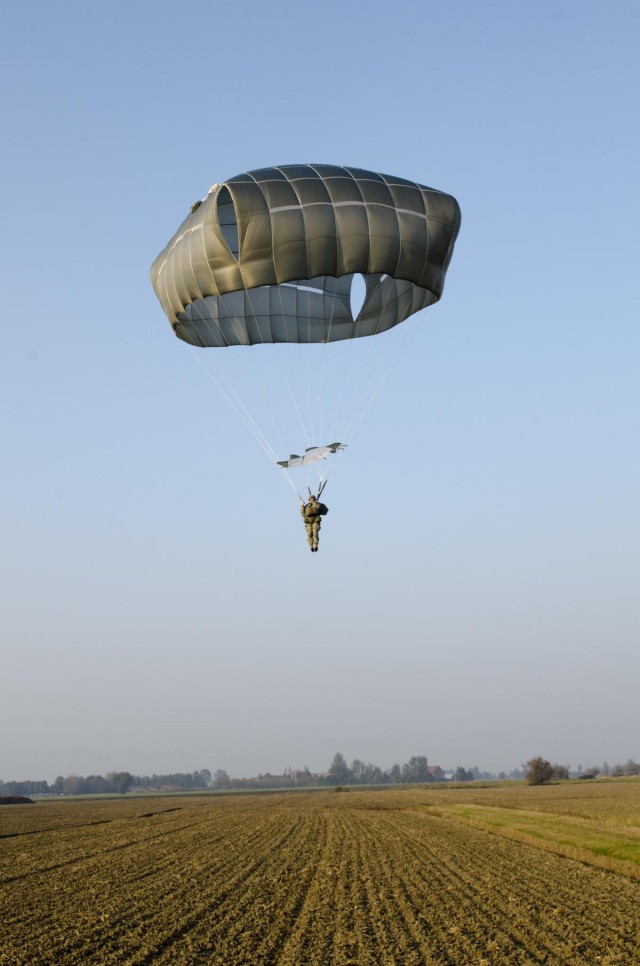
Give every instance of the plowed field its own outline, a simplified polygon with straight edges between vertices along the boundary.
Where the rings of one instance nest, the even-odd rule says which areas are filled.
[[[507,964],[511,963],[640,964],[640,881],[621,872],[604,870],[510,838],[446,810],[453,792],[415,791],[327,792],[265,796],[126,799],[103,802],[45,802],[32,806],[4,806],[0,815],[0,964],[221,964],[296,964],[371,964]],[[501,801],[486,791],[494,811]],[[522,804],[531,812],[531,791]]]

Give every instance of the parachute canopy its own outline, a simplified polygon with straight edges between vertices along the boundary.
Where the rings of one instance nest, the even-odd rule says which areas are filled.
[[[278,343],[327,343],[373,335],[392,328],[417,311],[439,300],[460,224],[460,209],[454,197],[405,179],[356,168],[321,164],[264,168],[241,174],[211,188],[205,199],[197,204],[153,264],[151,272],[153,287],[178,338],[201,348]],[[353,275],[363,275],[366,287],[364,302],[355,319],[349,302]]]

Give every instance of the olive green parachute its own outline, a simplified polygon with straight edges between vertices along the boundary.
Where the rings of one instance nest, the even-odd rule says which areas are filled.
[[[295,492],[321,492],[346,446],[351,443],[391,371],[420,325],[414,314],[440,300],[460,223],[460,208],[452,196],[409,180],[352,167],[318,164],[261,168],[212,186],[205,198],[197,202],[152,266],[152,284],[176,335],[185,342],[241,421]]]
[[[316,164],[264,168],[241,174],[211,188],[206,198],[196,205],[153,264],[151,273],[154,289],[177,336],[193,346],[216,347],[278,343],[327,343],[374,335],[391,328],[440,298],[460,223],[459,205],[452,196],[408,180],[351,167]],[[355,319],[349,302],[353,275],[363,275],[366,287],[364,302]]]

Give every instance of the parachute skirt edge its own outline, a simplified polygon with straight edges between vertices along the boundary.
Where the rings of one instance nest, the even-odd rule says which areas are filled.
[[[367,294],[357,319],[352,316],[349,299],[353,274],[339,278],[326,276],[320,289],[310,290],[308,280],[293,280],[287,283],[196,300],[181,313],[173,326],[177,337],[194,346],[216,348],[282,343],[306,344],[329,343],[376,335],[389,330],[413,314],[439,301],[438,295],[407,280],[376,275],[365,275]]]

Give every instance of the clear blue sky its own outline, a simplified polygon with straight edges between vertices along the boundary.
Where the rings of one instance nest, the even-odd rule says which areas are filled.
[[[509,770],[535,754],[571,764],[638,758],[639,604],[639,138],[637,120],[640,7],[634,0],[510,2],[248,2],[23,2],[4,5],[2,76],[2,353],[1,358],[3,547],[0,582],[2,780],[126,770],[138,773],[224,768],[232,775],[329,765],[335,751],[387,766],[424,753],[432,763]],[[452,193],[462,205],[463,225],[441,304],[424,312],[424,323],[332,483],[319,554],[308,554],[295,499],[168,325],[149,283],[149,266],[196,199],[213,183],[262,165],[311,161],[356,165],[407,177]]]

